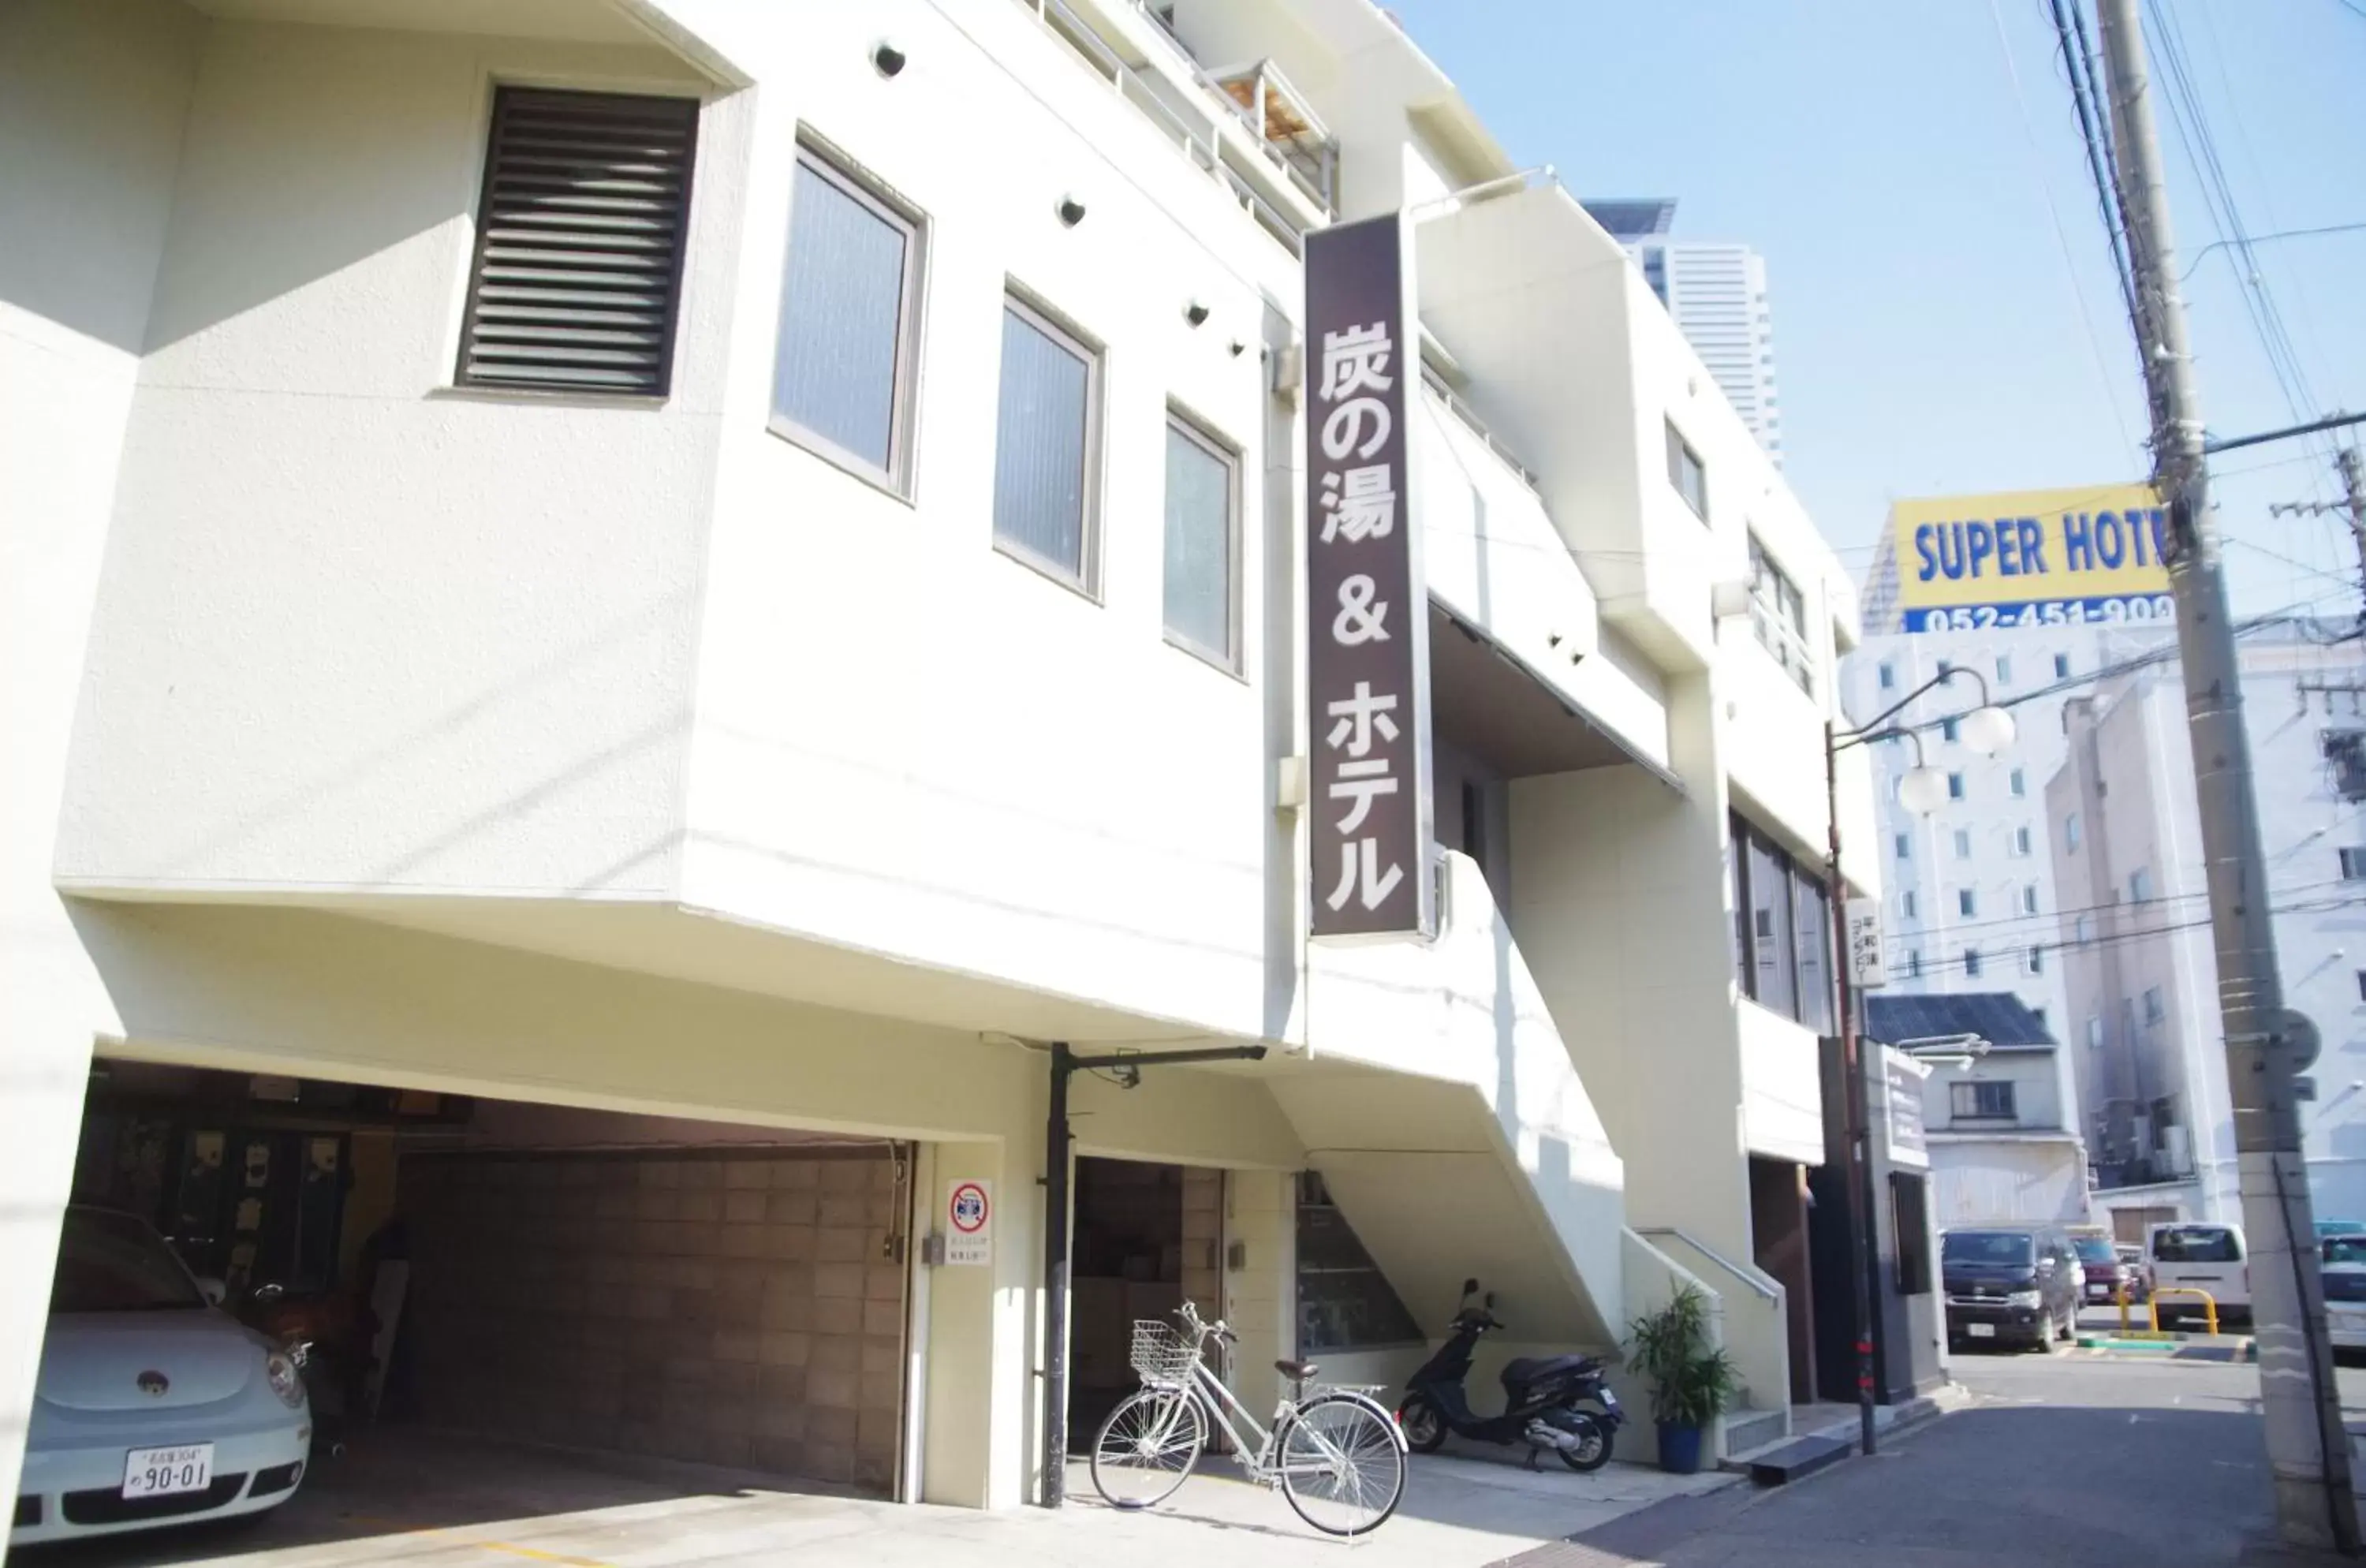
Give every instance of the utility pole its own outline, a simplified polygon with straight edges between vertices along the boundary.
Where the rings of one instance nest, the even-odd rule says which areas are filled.
[[[2366,623],[2366,463],[2362,463],[2355,446],[2340,449],[2336,464],[2344,484],[2345,502],[2278,502],[2270,505],[2271,515],[2318,515],[2329,513],[2345,514],[2360,556],[2360,592],[2361,598],[2359,620]]]
[[[2135,276],[2138,340],[2153,415],[2154,480],[2169,512],[2165,548],[2175,603],[2216,959],[2259,1361],[2260,1395],[2280,1535],[2295,1545],[2357,1552],[2358,1523],[2329,1344],[2294,1089],[2304,1023],[2283,1006],[2248,746],[2242,718],[2236,651],[2215,528],[2209,516],[2204,430],[2196,395],[2135,0],[2099,0],[2112,130],[2121,176],[2116,193]]]

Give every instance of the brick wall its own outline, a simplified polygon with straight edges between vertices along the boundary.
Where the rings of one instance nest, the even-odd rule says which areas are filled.
[[[881,1153],[661,1153],[409,1156],[401,1162],[399,1209],[411,1222],[414,1274],[405,1318],[416,1410],[428,1422],[543,1441],[760,1469],[886,1491],[894,1478],[901,1386],[904,1270],[886,1248],[900,1224],[895,1164]]]

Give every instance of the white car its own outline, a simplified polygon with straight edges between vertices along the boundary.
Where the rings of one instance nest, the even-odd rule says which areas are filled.
[[[197,1281],[152,1227],[124,1213],[76,1205],[66,1213],[12,1532],[11,1547],[260,1512],[292,1497],[309,1460],[312,1424],[300,1369],[293,1357],[219,1309],[220,1285]]]
[[[2330,1344],[2337,1349],[2366,1349],[2366,1235],[2343,1234],[2326,1236],[2320,1242],[2323,1286],[2327,1303]]]

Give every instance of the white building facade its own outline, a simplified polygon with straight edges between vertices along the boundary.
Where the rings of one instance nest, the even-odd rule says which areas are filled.
[[[2082,911],[2065,921],[2066,1049],[2075,1061],[2083,1123],[2098,1180],[2095,1201],[2127,1238],[2156,1219],[2240,1220],[2225,1054],[2183,690],[2174,660],[2155,638],[2107,644],[2112,662],[2134,665],[2069,708],[2067,755],[2046,792],[2057,880]],[[2366,739],[2366,660],[2348,624],[2293,618],[2246,627],[2239,647],[2243,697],[2286,1004],[2306,1015],[2321,1033],[2315,1101],[2303,1107],[2304,1147],[2316,1213],[2333,1220],[2366,1214],[2366,967],[2355,960],[2366,925],[2366,833],[2360,819],[2366,773],[2355,765]]]
[[[1783,459],[1782,424],[1764,257],[1748,244],[1667,238],[1676,201],[1663,200],[1589,200],[1586,208],[1620,241],[1723,391],[1779,469]]]
[[[480,1148],[541,1167],[535,1239],[608,1234],[568,1150],[642,1155],[637,1256],[553,1260],[631,1287],[650,1323],[690,1324],[741,1396],[693,1403],[553,1372],[539,1418],[593,1445],[759,1465],[932,1501],[1005,1507],[1041,1491],[1047,1050],[1267,1049],[1263,1060],[1074,1081],[1077,1164],[1171,1170],[1179,1224],[1149,1269],[1233,1321],[1248,1403],[1270,1403],[1275,1357],[1317,1352],[1338,1381],[1401,1381],[1478,1274],[1523,1346],[1610,1348],[1633,1313],[1696,1280],[1751,1389],[1725,1444],[1782,1430],[1802,1300],[1761,1260],[1752,1214],[1824,1155],[1816,1023],[1830,949],[1795,936],[1735,975],[1734,825],[1775,864],[1814,866],[1828,831],[1822,736],[1857,621],[1850,583],[1764,452],[1612,239],[1557,184],[1522,181],[1448,80],[1363,0],[1186,0],[1167,17],[1122,0],[778,9],[713,0],[618,0],[357,13],[331,0],[28,0],[0,15],[0,513],[17,520],[9,592],[0,1258],[0,1471],[17,1465],[62,1204],[94,1172],[94,1118],[109,1084],[204,1081],[317,1113],[346,1171],[345,1252],[362,1224],[513,1179],[449,1160]],[[1418,493],[1402,498],[1426,579],[1436,930],[1383,944],[1310,942],[1305,761],[1330,731],[1304,696],[1306,507],[1301,236],[1332,221],[1407,211],[1420,344],[1400,343]],[[1313,1209],[1352,1225],[1374,1301],[1333,1301],[1298,1258]],[[945,1195],[971,1185],[1000,1195],[982,1263],[939,1266]],[[1852,882],[1877,881],[1863,762],[1842,775]],[[400,1119],[421,1105],[465,1122],[436,1165]],[[629,1363],[629,1333],[589,1323],[542,1340]],[[161,1158],[221,1166],[218,1133],[182,1118]],[[875,1158],[844,1190],[798,1162]],[[1753,581],[1757,615],[1718,616],[1719,586]],[[791,1175],[722,1175],[758,1147]]]

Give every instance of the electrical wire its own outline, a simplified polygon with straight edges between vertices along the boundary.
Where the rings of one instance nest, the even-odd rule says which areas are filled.
[[[2098,934],[2082,942],[2056,944],[2076,953],[2208,928],[2215,922],[2207,915],[2197,919],[2126,932]],[[2270,916],[2328,913],[2344,908],[2366,906],[2366,895],[2337,900],[2323,900],[2309,904],[2270,908]],[[1940,958],[1922,963],[1909,978],[1925,978],[1935,973],[1960,972],[1968,978],[1979,974],[1960,956],[1955,959]],[[1984,968],[1989,957],[1975,949],[1970,963]],[[2005,953],[2015,951],[2009,946],[1999,951]]]

